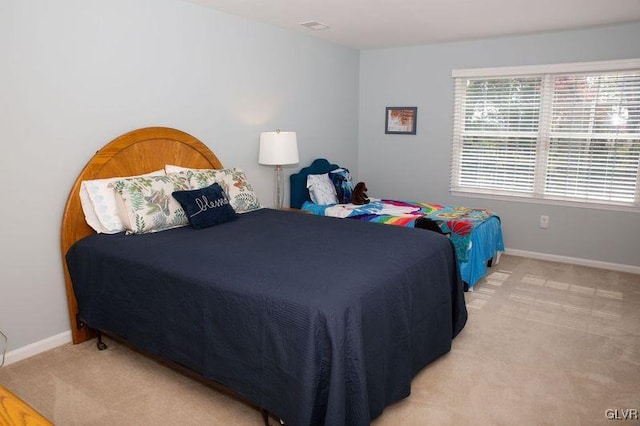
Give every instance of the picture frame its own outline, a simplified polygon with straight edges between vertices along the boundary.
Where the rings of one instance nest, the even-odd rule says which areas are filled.
[[[417,107],[386,107],[385,116],[385,134],[410,135],[416,135]]]

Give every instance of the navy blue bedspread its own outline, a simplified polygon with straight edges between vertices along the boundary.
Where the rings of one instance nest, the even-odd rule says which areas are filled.
[[[382,413],[384,407],[409,395],[412,377],[426,365],[450,350],[452,339],[463,329],[467,316],[462,286],[452,245],[447,238],[432,232],[288,212],[264,209],[242,215],[235,221],[202,230],[183,228],[144,235],[94,235],[77,242],[68,252],[67,259],[81,316],[89,326],[118,334],[140,348],[179,363],[234,390],[293,425],[365,425]]]

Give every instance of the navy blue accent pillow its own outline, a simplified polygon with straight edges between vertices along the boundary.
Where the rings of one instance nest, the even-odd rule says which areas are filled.
[[[231,221],[239,216],[230,205],[228,197],[219,184],[215,183],[207,187],[195,190],[176,191],[172,193],[173,197],[179,202],[186,214],[188,220],[191,226],[196,229],[201,229]]]
[[[350,173],[348,169],[344,168],[340,168],[330,172],[329,175],[330,178],[335,187],[338,200],[339,204],[346,204],[352,202],[352,195],[354,188],[353,182]]]

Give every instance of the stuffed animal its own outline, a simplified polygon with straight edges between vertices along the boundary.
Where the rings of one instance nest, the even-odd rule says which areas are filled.
[[[355,187],[352,194],[352,203],[356,205],[361,205],[368,204],[370,201],[366,193],[369,190],[364,182],[358,182]]]

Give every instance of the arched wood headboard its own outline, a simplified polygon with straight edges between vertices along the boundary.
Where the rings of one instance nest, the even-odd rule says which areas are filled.
[[[61,249],[70,320],[74,343],[80,343],[93,337],[91,330],[86,327],[79,328],[77,321],[77,302],[66,263],[65,256],[70,247],[77,241],[95,232],[86,224],[79,197],[80,188],[82,180],[89,180],[123,176],[139,175],[164,168],[165,164],[170,164],[193,168],[209,168],[222,169],[222,164],[213,152],[197,138],[179,130],[162,127],[150,127],[132,131],[116,138],[99,150],[87,164],[76,179],[69,194],[63,216],[61,230]]]

